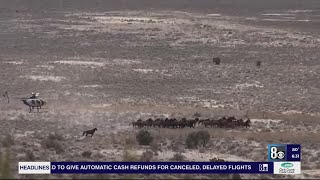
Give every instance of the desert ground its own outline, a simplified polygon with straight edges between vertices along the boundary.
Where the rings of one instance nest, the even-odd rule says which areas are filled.
[[[145,156],[150,161],[208,161],[213,158],[220,158],[229,161],[267,161],[267,143],[299,143],[302,148],[302,174],[294,176],[256,175],[240,174],[241,178],[263,179],[270,178],[320,178],[320,39],[320,0],[189,0],[55,0],[0,0],[0,92],[9,92],[10,102],[3,96],[0,102],[0,152],[5,155],[0,159],[11,166],[1,176],[20,178],[132,178],[170,178],[174,179],[195,178],[208,179],[221,178],[230,179],[234,176],[210,175],[121,175],[18,175],[16,164],[20,161],[145,161]],[[135,136],[141,129],[132,127],[130,123],[139,119],[160,118],[195,119],[217,118],[222,116],[252,119],[250,128],[206,128],[200,124],[193,128],[174,129],[162,128],[146,128],[154,138],[151,145],[139,145]],[[205,147],[189,149],[185,145],[187,134],[202,130],[208,131],[211,139]],[[36,92],[48,102],[39,113],[29,113],[29,109],[18,98],[30,96],[31,92]],[[91,137],[82,136],[83,131],[95,128],[99,130]],[[212,63],[215,56],[221,59],[220,66]],[[256,67],[256,61],[262,61],[261,67]]]

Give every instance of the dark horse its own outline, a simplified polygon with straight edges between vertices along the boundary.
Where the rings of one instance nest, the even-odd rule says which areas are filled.
[[[213,60],[213,64],[214,62],[217,66],[218,65],[222,62],[221,61],[219,57],[214,57]]]
[[[86,135],[91,134],[91,138],[95,132],[96,130],[97,132],[97,128],[93,128],[95,129],[85,131],[83,132],[83,136],[85,135],[88,136]]]
[[[247,119],[243,124],[246,128],[250,127],[251,122],[250,119]]]

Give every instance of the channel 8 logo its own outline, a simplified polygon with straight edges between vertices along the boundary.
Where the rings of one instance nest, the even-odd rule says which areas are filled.
[[[286,145],[276,144],[270,144],[272,145],[268,145],[268,160],[271,161],[281,161],[281,160],[285,161],[286,159]]]

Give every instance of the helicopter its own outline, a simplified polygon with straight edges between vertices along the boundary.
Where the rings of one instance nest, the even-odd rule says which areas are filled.
[[[30,111],[28,112],[31,113],[33,109],[33,112],[36,107],[38,113],[40,108],[41,110],[43,105],[44,106],[47,102],[44,99],[39,97],[39,93],[33,93],[31,94],[32,96],[28,98],[15,98],[21,100],[25,105],[29,106]],[[6,97],[8,101],[8,103],[10,103],[10,99],[8,93],[9,92],[5,92],[3,95],[3,97]]]

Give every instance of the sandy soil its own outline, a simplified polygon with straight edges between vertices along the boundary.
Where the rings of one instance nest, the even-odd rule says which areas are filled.
[[[220,158],[230,161],[266,161],[267,143],[299,143],[302,147],[302,176],[259,176],[241,175],[242,178],[319,178],[320,116],[320,66],[318,62],[320,55],[320,7],[319,1],[277,0],[228,0],[224,1],[196,0],[187,1],[177,0],[90,1],[86,0],[50,1],[16,1],[2,0],[0,4],[0,38],[3,43],[0,44],[0,90],[9,92],[12,101],[8,104],[7,99],[1,96],[0,107],[0,151],[4,152],[9,141],[15,143],[10,148],[11,156],[12,174],[17,178],[29,177],[17,174],[16,163],[23,160],[50,161],[116,161],[132,159],[139,160],[146,151],[153,151],[152,161],[168,161],[177,153],[181,153],[187,161],[208,161],[212,158]],[[135,138],[139,130],[131,127],[129,123],[140,118],[144,119],[161,117],[194,118],[196,114],[201,118],[215,118],[225,116],[250,117],[253,123],[250,128],[223,129],[198,126],[194,129],[148,129],[155,138],[155,145],[139,146]],[[185,148],[185,140],[189,132],[207,130],[212,137],[205,148],[189,149]],[[28,113],[28,107],[24,106],[17,98],[29,96],[30,92],[38,92],[48,103],[40,113]],[[95,127],[99,129],[93,137],[82,137],[82,132]],[[153,178],[188,178],[183,175],[154,175]],[[65,178],[98,178],[94,175],[72,176],[66,175]],[[212,57],[220,57],[221,65],[215,65],[212,61]],[[216,176],[201,175],[197,178],[232,178]],[[120,175],[106,175],[99,178],[115,177],[127,177]],[[32,178],[55,178],[52,176],[35,176]],[[83,155],[86,150],[93,154],[89,157]],[[260,69],[255,65],[258,60],[262,62]],[[59,138],[53,141],[50,137]],[[132,157],[126,156],[129,151]],[[144,178],[138,174],[136,178]]]

